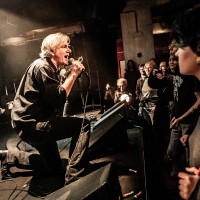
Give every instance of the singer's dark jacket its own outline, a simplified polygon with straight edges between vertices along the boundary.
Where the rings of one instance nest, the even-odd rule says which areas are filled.
[[[60,106],[63,106],[66,100],[66,91],[60,86],[60,82],[58,76],[58,72],[56,68],[50,60],[49,58],[39,58],[32,63],[28,68],[23,76],[17,91],[14,101],[13,108],[11,112],[11,118],[14,123],[13,124],[19,128],[28,126],[39,121],[46,121],[57,115]]]

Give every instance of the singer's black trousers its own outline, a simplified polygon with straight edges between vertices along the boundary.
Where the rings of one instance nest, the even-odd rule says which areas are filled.
[[[69,155],[69,162],[67,174],[69,176],[78,176],[82,172],[83,172],[88,163],[88,159],[87,152],[89,143],[90,131],[90,127],[89,122],[85,119],[74,117],[56,117],[48,121],[44,122],[39,122],[35,123],[30,126],[26,127],[16,127],[19,133],[22,140],[30,144],[37,149],[40,155],[44,162],[43,168],[49,172],[56,173],[60,171],[62,167],[61,163],[61,159],[59,154],[58,147],[56,141],[67,138],[72,138],[70,146]],[[82,131],[81,130],[82,127],[86,127]],[[35,156],[31,156],[32,160]]]

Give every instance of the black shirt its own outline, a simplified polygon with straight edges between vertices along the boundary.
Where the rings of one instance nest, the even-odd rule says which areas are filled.
[[[174,100],[175,104],[174,111],[174,116],[177,118],[184,114],[192,105],[196,102],[197,98],[195,94],[195,92],[199,92],[200,90],[200,86],[199,81],[196,77],[187,75],[176,74],[173,79],[174,89]],[[193,122],[196,117],[196,113],[192,113],[194,114],[191,114],[182,120],[181,123],[189,123]]]
[[[41,121],[45,121],[52,118],[56,116],[59,108],[61,105],[62,107],[66,100],[66,93],[65,89],[60,86],[60,82],[57,75],[57,70],[49,58],[39,58],[32,63],[28,68],[23,76],[16,94],[14,101],[13,108],[11,112],[11,118],[15,123],[16,125],[21,126],[26,126],[34,122]]]

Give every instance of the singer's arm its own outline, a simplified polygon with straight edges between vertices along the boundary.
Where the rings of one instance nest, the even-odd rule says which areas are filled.
[[[61,85],[66,91],[67,96],[69,96],[69,95],[74,84],[74,83],[81,72],[85,69],[83,65],[80,61],[74,61],[73,64],[72,70],[71,72],[62,85]]]

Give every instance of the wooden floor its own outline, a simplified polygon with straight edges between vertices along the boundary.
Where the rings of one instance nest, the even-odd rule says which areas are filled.
[[[153,171],[149,165],[154,165],[147,159],[145,159],[146,151],[148,151],[144,145],[143,140],[143,133],[141,127],[130,124],[127,128],[126,132],[128,136],[128,143],[126,147],[117,149],[115,148],[108,149],[107,146],[101,146],[101,143],[105,140],[104,135],[111,134],[111,139],[118,130],[118,124],[116,128],[100,125],[100,128],[104,133],[100,141],[100,146],[98,143],[98,149],[93,152],[90,161],[90,168],[88,174],[71,184],[66,186],[63,186],[59,189],[52,186],[59,180],[54,177],[45,177],[37,179],[39,177],[34,177],[34,173],[30,170],[20,169],[13,166],[12,171],[16,177],[10,180],[2,181],[0,183],[0,200],[15,199],[21,200],[22,199],[29,200],[46,198],[46,200],[53,199],[70,199],[77,200],[84,199],[85,193],[91,193],[95,196],[87,199],[110,199],[120,199],[111,195],[112,191],[117,193],[114,188],[109,185],[113,185],[113,181],[118,181],[120,187],[116,190],[122,195],[121,199],[125,199],[129,200],[137,198],[139,200],[154,200],[158,199],[165,200],[178,200],[178,185],[177,180],[170,177],[170,173],[171,167],[169,161],[165,159],[159,169],[155,167]],[[5,149],[6,143],[9,139],[16,138],[16,136],[11,127],[9,122],[4,121],[0,124],[1,136],[1,148]],[[67,140],[58,141],[61,157],[65,165],[67,163],[69,143],[70,142]],[[94,118],[98,121],[100,120],[99,110],[93,110],[95,111],[88,112],[86,116]],[[44,190],[49,188],[53,191],[47,196],[40,197]],[[91,189],[96,183],[100,187],[97,191]],[[105,174],[113,174],[111,179],[106,178]],[[105,175],[103,185],[101,181],[101,174]],[[34,186],[33,181],[35,181],[36,190],[32,189]],[[120,136],[116,142],[120,143]],[[77,117],[83,117],[80,113]],[[100,191],[102,198],[98,196]],[[110,193],[106,197],[105,193]],[[96,135],[99,131],[94,132]],[[111,147],[113,145],[110,140]],[[88,186],[93,182],[92,186]],[[137,193],[139,195],[134,198]],[[112,168],[109,165],[111,162]]]

